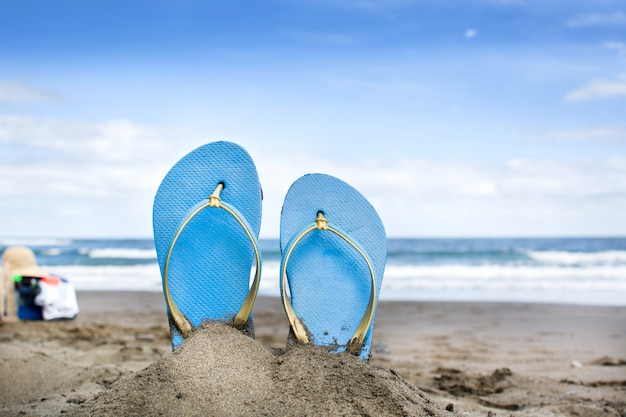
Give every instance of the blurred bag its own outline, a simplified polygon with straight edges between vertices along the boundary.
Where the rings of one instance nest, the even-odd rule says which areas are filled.
[[[34,303],[42,308],[42,315],[44,320],[74,319],[79,311],[75,290],[72,284],[64,278],[56,276],[46,276],[39,279],[40,292],[34,299]]]
[[[79,312],[75,290],[72,284],[64,278],[51,275],[40,277],[34,277],[14,276],[16,295],[18,299],[18,317],[22,320],[51,320],[74,319]]]

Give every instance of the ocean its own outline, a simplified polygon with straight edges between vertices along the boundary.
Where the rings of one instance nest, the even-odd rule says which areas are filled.
[[[380,298],[386,300],[467,301],[566,303],[600,305],[626,305],[626,238],[490,238],[434,239],[389,239],[387,264]],[[161,291],[161,280],[152,239],[92,239],[0,238],[0,251],[11,245],[24,245],[33,248],[40,265],[50,272],[66,277],[80,290],[132,290]],[[259,295],[279,296],[278,281],[280,252],[278,240],[262,239],[260,244],[263,260],[262,277]]]

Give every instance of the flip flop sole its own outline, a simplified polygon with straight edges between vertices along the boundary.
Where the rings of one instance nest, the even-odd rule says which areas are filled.
[[[315,224],[317,213],[322,212],[330,227],[338,229],[362,250],[370,261],[375,277],[376,291],[375,295],[376,301],[380,292],[386,259],[386,236],[383,224],[374,208],[357,190],[339,179],[323,174],[309,174],[297,180],[288,191],[282,210],[280,241],[284,258],[286,248],[293,246],[286,269],[287,283],[290,291],[293,310],[304,326],[313,344],[331,347],[333,351],[339,352],[345,350],[361,321],[368,305],[372,291],[372,273],[364,257],[343,238],[326,230],[311,230],[295,246],[292,241],[309,227]],[[371,352],[372,318],[359,355],[363,359],[368,359]]]
[[[230,322],[240,309],[249,291],[250,272],[254,257],[253,244],[240,223],[226,210],[210,208],[201,209],[193,216],[194,210],[206,203],[220,182],[225,186],[220,195],[221,201],[233,208],[249,229],[254,239],[258,237],[261,221],[261,189],[255,165],[246,151],[238,145],[228,142],[213,142],[197,148],[178,161],[165,176],[156,194],[153,210],[153,222],[154,238],[158,261],[164,282],[164,294],[171,296],[171,301],[196,329],[206,320]],[[172,311],[168,306],[168,314],[172,329],[174,350],[183,341],[182,334],[172,317]],[[252,330],[251,316],[247,330]]]

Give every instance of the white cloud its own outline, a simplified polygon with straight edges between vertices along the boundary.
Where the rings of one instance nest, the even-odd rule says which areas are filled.
[[[471,28],[465,31],[464,35],[467,39],[471,39],[477,36],[477,32],[475,29],[471,29]]]
[[[550,139],[579,142],[602,141],[626,141],[626,126],[620,125],[612,125],[608,126],[598,126],[589,128],[573,129],[556,129],[550,130],[545,133],[545,136]]]
[[[626,52],[626,45],[622,42],[606,41],[608,42],[604,42],[604,47],[610,50],[614,50],[619,52],[620,54]]]
[[[623,197],[626,191],[626,158],[610,158],[602,161],[592,161],[562,162],[546,160],[514,159],[509,161],[507,167],[502,173],[498,182],[505,194],[521,197],[533,198],[544,197],[552,199],[576,198],[589,199],[608,196]]]
[[[280,212],[284,197],[291,183],[306,173],[321,172],[336,176],[351,184],[365,195],[379,212],[390,236],[492,235],[586,233],[626,233],[626,219],[626,158],[617,158],[574,162],[524,159],[514,159],[500,167],[488,167],[459,162],[435,161],[398,156],[396,161],[378,159],[374,149],[371,160],[347,160],[314,153],[322,150],[314,147],[303,153],[285,152],[257,144],[248,149],[257,165],[264,192],[262,237],[276,237],[279,232]],[[180,142],[178,131],[141,125],[131,121],[73,122],[2,115],[0,122],[0,215],[4,222],[2,234],[6,236],[150,236],[152,202],[158,185],[169,168],[183,155],[204,142],[200,140]],[[572,139],[580,137],[574,131],[563,131],[554,135]],[[599,129],[590,133],[596,137],[612,135]],[[590,219],[597,213],[603,213],[600,219]]]
[[[148,196],[155,191],[162,177],[176,159],[184,154],[185,142],[178,140],[176,132],[144,126],[127,120],[113,120],[96,123],[14,116],[0,116],[0,175],[1,179],[0,198],[4,201],[25,201],[30,198],[80,200],[92,200],[92,204],[117,204],[134,194]]]
[[[190,150],[203,143],[194,139],[182,140],[190,132],[145,126],[126,120],[111,120],[96,123],[0,115],[0,199],[4,202],[0,207],[0,215],[5,220],[2,235],[27,236],[149,236],[151,232],[151,212],[154,195],[163,177],[172,164]]]
[[[41,119],[24,116],[0,116],[0,143],[4,143],[15,162],[20,162],[25,155],[16,153],[15,149],[21,149],[27,152],[30,159],[44,159],[48,156],[54,156],[55,160],[65,163],[69,160],[76,165],[110,162],[149,161],[157,154],[167,153],[169,138],[175,137],[173,132],[140,125],[127,120],[112,120],[96,123],[76,121],[63,121],[52,119]]]
[[[597,99],[601,99],[621,97],[626,97],[626,82],[622,81],[614,81],[601,79],[590,81],[587,85],[569,92],[565,95],[565,102],[578,102]]]
[[[574,28],[593,26],[622,25],[626,25],[626,13],[620,11],[616,11],[611,13],[590,13],[577,15],[567,21],[567,26]]]
[[[0,102],[4,102],[12,104],[24,104],[55,101],[60,101],[61,97],[53,93],[48,92],[25,83],[19,83],[6,81],[2,81],[0,84]]]
[[[263,230],[266,235],[277,237],[282,199],[293,180],[309,172],[321,172],[336,176],[351,184],[365,195],[379,212],[390,236],[414,236],[541,235],[625,233],[626,228],[607,225],[626,221],[626,159],[618,158],[594,161],[565,162],[545,160],[513,159],[500,168],[488,168],[476,165],[412,159],[406,159],[395,162],[363,161],[348,163],[306,155],[288,155],[266,154],[257,158],[260,173],[266,193]],[[607,213],[604,219],[588,220],[598,212]]]

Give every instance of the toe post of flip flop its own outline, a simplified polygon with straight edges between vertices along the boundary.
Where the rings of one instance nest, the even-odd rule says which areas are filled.
[[[282,255],[280,275],[281,298],[291,326],[290,342],[324,346],[334,353],[346,351],[367,361],[371,354],[372,336],[376,307],[381,288],[386,258],[386,236],[383,224],[374,208],[359,192],[346,183],[332,176],[321,174],[308,174],[293,183],[285,198],[281,218],[280,242]]]
[[[153,209],[153,225],[155,246],[163,283],[163,288],[172,335],[173,351],[196,329],[206,321],[217,321],[232,325],[252,335],[254,331],[251,310],[258,290],[261,272],[261,257],[258,247],[258,237],[261,221],[261,189],[255,165],[248,153],[238,145],[228,142],[213,142],[193,150],[177,162],[164,177],[156,194]],[[250,285],[250,271],[256,263],[256,273]]]

